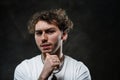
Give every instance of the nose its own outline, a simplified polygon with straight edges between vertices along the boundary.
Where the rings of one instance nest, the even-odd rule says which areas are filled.
[[[43,43],[47,42],[48,38],[46,33],[43,33],[41,37],[42,41],[42,43]]]

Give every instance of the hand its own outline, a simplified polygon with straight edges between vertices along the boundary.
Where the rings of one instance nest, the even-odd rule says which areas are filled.
[[[48,78],[51,74],[53,71],[54,70],[59,68],[60,62],[60,61],[57,55],[51,55],[48,53],[46,53],[46,57],[44,62],[44,66],[42,72],[40,76],[42,79],[48,79]]]

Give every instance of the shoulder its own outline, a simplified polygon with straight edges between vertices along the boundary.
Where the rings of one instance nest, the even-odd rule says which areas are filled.
[[[40,61],[41,55],[36,55],[38,56],[32,57],[33,58],[23,60],[19,65],[18,63],[18,67],[24,65],[28,65],[34,63],[38,61]]]
[[[87,66],[81,61],[79,61],[69,56],[65,55],[65,59],[67,63],[73,65],[77,70],[77,68],[81,69],[88,70]]]
[[[31,69],[32,71],[36,71],[35,68],[36,70],[36,66],[37,68],[40,63],[41,55],[38,55],[32,58],[23,60],[21,63],[16,66],[14,73],[14,79],[18,80],[25,79],[29,79],[30,78],[32,73],[31,74]],[[39,64],[36,64],[37,63]]]
[[[37,63],[40,62],[41,55],[36,55],[38,56],[32,57],[33,58],[23,60],[21,63],[16,66],[15,71],[23,71],[27,70],[30,71],[28,69]]]
[[[86,65],[81,61],[79,61],[69,56],[65,55],[65,60],[66,62],[75,66],[81,66]]]
[[[69,68],[69,69],[73,69],[74,72],[72,72],[76,74],[76,78],[79,78],[81,79],[80,80],[84,80],[82,78],[88,78],[88,80],[91,80],[90,77],[91,79],[90,74],[88,67],[81,61],[78,61],[78,60],[71,58],[73,57],[65,56],[67,65]],[[75,79],[77,80],[78,80],[78,79]],[[82,77],[80,77],[80,76],[81,76]]]

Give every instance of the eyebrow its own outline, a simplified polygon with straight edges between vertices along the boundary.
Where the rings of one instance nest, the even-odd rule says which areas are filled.
[[[45,29],[44,31],[51,30],[56,30],[56,28],[47,28],[49,29]],[[41,29],[37,29],[39,30],[35,30],[35,32],[42,31]]]

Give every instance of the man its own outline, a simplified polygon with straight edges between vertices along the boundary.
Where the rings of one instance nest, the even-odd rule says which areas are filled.
[[[22,62],[16,67],[14,75],[14,80],[91,80],[90,74],[88,69],[83,63],[72,58],[68,56],[63,54],[62,49],[63,41],[65,41],[67,39],[69,30],[73,27],[73,24],[66,14],[65,10],[61,9],[54,9],[52,10],[35,13],[32,18],[29,22],[29,24],[28,29],[30,33],[34,34],[35,40],[38,47],[41,52],[41,55],[36,56],[30,59],[27,59]]]

